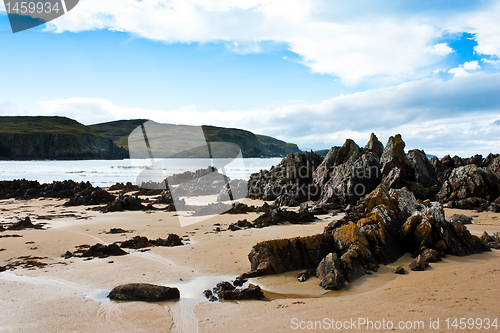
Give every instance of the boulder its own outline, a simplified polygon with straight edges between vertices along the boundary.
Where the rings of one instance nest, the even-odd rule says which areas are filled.
[[[490,169],[479,167],[473,164],[454,168],[449,177],[444,183],[441,189],[437,195],[438,200],[442,203],[464,200],[472,198],[478,198],[486,200],[486,207],[489,206],[488,202],[492,202],[500,196],[500,177],[490,170]],[[456,205],[465,206],[464,202]],[[476,208],[481,206],[478,202]]]
[[[406,274],[406,271],[403,266],[399,266],[395,269],[394,273],[402,275]]]
[[[409,268],[413,271],[421,271],[425,270],[425,268],[429,267],[428,263],[426,262],[422,256],[423,255],[418,255],[416,259],[410,263]]]
[[[81,257],[86,257],[90,258],[94,257],[105,258],[111,256],[120,256],[128,254],[127,252],[123,250],[115,243],[109,245],[105,245],[98,243],[97,243],[81,254]]]
[[[470,224],[472,224],[472,218],[467,216],[463,214],[455,214],[452,216],[447,220],[451,223],[452,222],[460,222],[465,225]]]
[[[173,288],[157,285],[148,284],[142,283],[131,283],[113,288],[107,297],[113,300],[124,301],[135,301],[156,302],[169,300],[176,299],[180,299],[180,294],[178,288]]]
[[[329,253],[320,263],[317,268],[316,274],[318,278],[322,280],[320,284],[323,288],[330,290],[339,290],[345,288],[346,282],[344,276],[341,272],[341,261],[337,257],[337,253]]]

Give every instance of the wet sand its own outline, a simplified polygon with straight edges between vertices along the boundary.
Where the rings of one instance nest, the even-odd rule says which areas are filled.
[[[296,281],[297,272],[250,279],[265,290],[270,301],[218,302],[211,303],[203,299],[200,291],[214,286],[216,282],[232,278],[251,269],[247,256],[253,245],[262,240],[317,234],[334,217],[327,217],[325,221],[304,225],[282,225],[259,229],[216,232],[214,224],[219,223],[223,229],[240,219],[252,220],[259,214],[222,215],[182,228],[173,212],[120,212],[103,214],[85,209],[89,207],[62,207],[64,200],[43,199],[26,201],[4,200],[0,202],[0,221],[6,224],[29,215],[33,223],[46,222],[46,230],[4,231],[0,235],[15,234],[23,237],[0,237],[0,266],[15,258],[31,255],[44,258],[39,260],[50,265],[34,269],[20,268],[0,274],[0,332],[196,332],[275,332],[302,331],[293,329],[293,322],[322,321],[327,317],[343,321],[361,317],[372,320],[423,321],[428,329],[429,318],[440,318],[440,332],[448,332],[443,321],[447,318],[500,318],[500,250],[461,258],[449,256],[426,271],[397,275],[392,272],[399,265],[407,266],[412,259],[407,255],[391,265],[384,266],[375,274],[361,278],[342,291],[326,291],[318,286],[319,280],[314,277],[303,283]],[[78,258],[63,259],[62,254],[80,244],[111,243],[138,235],[154,239],[166,237],[171,232],[190,239],[186,245],[177,247],[154,247],[145,252],[127,249],[130,255],[89,260]],[[115,286],[132,282],[153,283],[180,287],[182,301],[155,303],[109,301],[105,296]],[[474,224],[467,227],[474,233],[500,231],[500,213],[447,210],[448,217],[457,212],[474,217]],[[134,231],[126,234],[105,234],[111,227]],[[51,220],[36,218],[45,215],[62,215]],[[247,200],[249,204],[263,204]]]

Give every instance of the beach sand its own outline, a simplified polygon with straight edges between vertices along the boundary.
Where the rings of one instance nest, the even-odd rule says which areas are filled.
[[[251,269],[247,255],[254,244],[269,239],[319,234],[328,222],[341,217],[319,216],[325,220],[305,225],[281,225],[258,229],[215,232],[217,222],[223,229],[240,219],[252,220],[259,214],[221,215],[182,228],[173,212],[130,212],[102,213],[85,210],[89,207],[63,207],[64,200],[38,199],[28,201],[0,200],[0,222],[11,223],[29,215],[33,223],[46,223],[45,230],[4,231],[0,236],[17,234],[23,237],[0,237],[0,263],[0,267],[22,256],[42,257],[38,261],[49,265],[33,269],[18,267],[14,270],[0,273],[0,332],[197,332],[279,332],[302,331],[293,327],[321,320],[323,329],[302,330],[312,332],[329,331],[324,326],[325,318],[344,321],[366,318],[372,321],[391,321],[397,326],[399,322],[424,321],[424,329],[410,329],[405,331],[448,332],[445,320],[457,318],[500,318],[500,250],[464,257],[449,256],[425,271],[398,275],[392,273],[399,264],[407,268],[412,258],[407,254],[392,264],[381,267],[377,273],[360,278],[343,291],[326,291],[318,286],[319,280],[314,277],[303,283],[296,281],[297,271],[250,279],[264,289],[269,301],[207,302],[201,293],[205,289],[214,287],[217,282],[230,279]],[[131,255],[89,260],[78,258],[63,259],[63,254],[79,245],[101,243],[107,244],[141,235],[151,239],[166,238],[170,232],[189,239],[186,245],[175,247],[154,247],[145,252],[126,249]],[[109,301],[106,296],[114,286],[133,282],[159,284],[179,287],[182,300],[157,303]],[[489,232],[500,231],[500,214],[446,209],[447,218],[456,212],[474,217],[474,224],[468,226],[470,231],[480,236],[485,230]],[[126,234],[105,234],[111,227],[134,231]],[[429,319],[441,321],[439,329],[430,330]],[[393,331],[389,330],[359,327],[360,331]],[[60,215],[51,220],[40,219],[48,215]],[[249,204],[262,205],[259,201],[244,200]],[[336,329],[341,332],[354,329]]]

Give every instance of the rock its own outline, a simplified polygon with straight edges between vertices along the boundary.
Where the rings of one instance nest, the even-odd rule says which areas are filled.
[[[399,266],[395,269],[394,273],[402,275],[406,274],[406,271],[403,266]]]
[[[425,261],[421,255],[417,255],[419,256],[411,263],[410,262],[409,268],[413,271],[422,271],[429,266],[427,262]]]
[[[206,297],[211,301],[214,301],[218,299],[223,300],[261,300],[265,298],[259,286],[251,285],[247,288],[237,288],[232,284],[227,281],[222,281],[217,284],[213,289],[213,291],[207,290],[204,292]]]
[[[320,190],[313,182],[313,173],[321,162],[323,157],[311,152],[303,152],[301,153],[289,154],[283,159],[279,165],[273,167],[268,171],[263,171],[251,175],[249,183],[249,188],[248,197],[255,199],[270,200],[275,200],[275,204],[279,206],[297,206],[306,201],[315,200],[319,197]]]
[[[128,254],[127,252],[123,250],[115,243],[109,245],[105,245],[98,243],[97,243],[82,253],[81,257],[87,257],[89,258],[94,257],[105,258],[111,256],[119,256]]]
[[[316,273],[317,272],[313,269],[308,269],[310,270],[301,271],[297,277],[297,278],[299,282],[303,282],[307,281],[310,277],[315,275]]]
[[[490,235],[485,231],[482,236],[481,239],[489,248],[498,249],[500,249],[500,232],[498,232],[494,233],[496,234]]]
[[[410,178],[410,181],[405,185],[414,193],[417,198],[423,199],[432,198],[434,194],[438,192],[440,188],[437,174],[434,167],[427,158],[423,150],[409,150],[407,157],[413,174]]]
[[[141,283],[133,283],[114,287],[107,297],[113,300],[124,301],[138,301],[155,302],[176,299],[180,299],[180,294],[178,288],[172,288],[163,286]]]
[[[131,211],[140,210],[144,210],[146,207],[142,204],[140,199],[136,196],[132,196],[120,194],[114,200],[114,201],[110,203],[105,207],[104,212],[112,212],[128,210],[133,210]]]
[[[498,156],[491,162],[492,163],[488,165],[488,169],[489,169],[493,172],[498,176],[500,177],[500,156]]]
[[[233,281],[233,285],[236,287],[240,287],[245,283],[248,281],[248,280],[240,276],[239,276]]]
[[[73,257],[73,253],[69,251],[66,251],[63,257],[65,258],[63,259],[68,259],[72,257]]]
[[[465,225],[470,224],[472,224],[472,218],[467,216],[463,214],[455,214],[452,216],[447,220],[451,223],[452,222],[460,222]]]
[[[500,197],[499,197],[491,203],[490,207],[487,209],[495,213],[500,213]]]
[[[365,146],[363,152],[370,152],[374,154],[379,160],[382,155],[384,150],[384,147],[382,143],[378,140],[377,136],[373,133],[371,133],[370,138],[368,142]]]
[[[165,246],[170,247],[183,245],[181,237],[175,234],[169,234],[166,239],[159,238],[155,240],[151,240],[146,237],[142,236],[135,236],[134,238],[121,242],[120,247],[123,248],[127,248],[136,249],[149,247],[156,246]]]
[[[261,242],[254,246],[248,256],[251,263],[251,271],[260,273],[258,275],[275,274],[293,270],[316,268],[319,263],[331,250],[333,246],[333,240],[331,236],[326,234],[319,234],[313,236],[299,237],[288,239],[279,239]]]
[[[404,141],[402,139],[400,133],[395,136],[389,138],[384,150],[380,159],[380,163],[382,168],[381,173],[386,176],[393,168],[397,167],[405,173],[409,170],[409,162],[404,151],[405,145]]]
[[[339,290],[345,288],[346,282],[344,276],[341,272],[341,261],[337,257],[337,253],[329,253],[319,264],[316,271],[316,276],[322,280],[320,284],[323,288],[330,290]]]
[[[500,196],[500,177],[489,169],[479,167],[473,164],[467,165],[453,169],[449,177],[444,183],[440,191],[437,195],[438,200],[442,203],[464,200],[472,198],[478,198],[486,200],[486,209],[489,205],[488,202],[491,202]]]
[[[406,188],[388,190],[384,185],[380,185],[351,208],[342,219],[331,222],[325,228],[324,233],[314,236],[266,241],[255,245],[249,255],[252,270],[246,277],[280,273],[287,271],[313,268],[316,264],[316,274],[322,279],[321,286],[331,289],[341,289],[347,284],[362,276],[378,269],[379,265],[392,263],[408,252],[418,254],[417,258],[410,268],[419,270],[426,267],[427,262],[435,262],[447,254],[463,256],[490,250],[485,240],[471,234],[461,222],[446,221],[442,204],[428,201],[417,201],[413,193]]]

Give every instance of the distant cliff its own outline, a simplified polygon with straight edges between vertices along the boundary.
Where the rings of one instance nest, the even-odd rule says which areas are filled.
[[[112,139],[81,124],[74,120],[64,117],[0,117],[0,159],[7,160],[56,159],[60,160],[71,159],[117,159],[128,158],[128,152],[124,149],[117,146]]]
[[[240,147],[243,157],[283,157],[290,153],[300,152],[299,148],[295,144],[282,141],[268,136],[258,135],[248,131],[239,129],[210,126],[202,126],[203,132],[207,142],[228,142],[236,144]],[[123,120],[87,126],[90,128],[113,139],[118,146],[128,150],[128,137],[133,130],[148,120],[140,119],[134,120]],[[176,150],[176,147],[182,147],[190,139],[189,135],[185,135],[178,138],[180,144],[176,144],[175,139],[169,137],[169,144],[154,152],[155,158],[169,156],[182,152]],[[165,129],[173,131],[177,133],[190,133],[193,126],[165,124]]]

